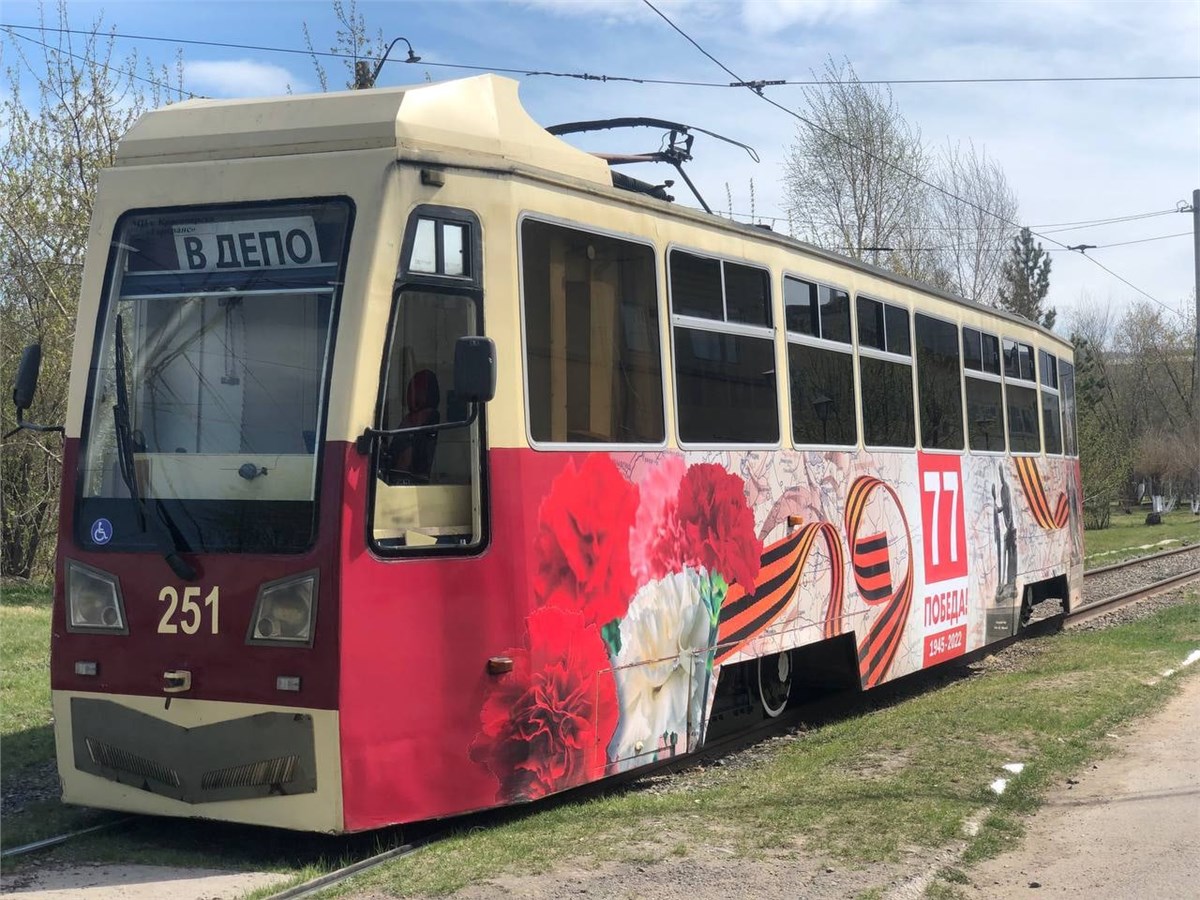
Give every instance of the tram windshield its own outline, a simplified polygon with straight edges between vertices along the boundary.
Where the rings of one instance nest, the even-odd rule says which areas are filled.
[[[299,552],[312,544],[332,333],[350,217],[349,202],[333,200],[129,214],[119,224],[111,253],[102,332],[96,344],[85,429],[77,527],[83,545],[139,549],[160,546],[165,532],[177,549],[194,551]]]

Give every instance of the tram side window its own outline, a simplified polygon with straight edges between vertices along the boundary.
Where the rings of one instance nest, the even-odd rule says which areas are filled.
[[[963,357],[965,373],[968,442],[970,449],[980,451],[1003,452],[1005,448],[1005,428],[1000,370],[999,337],[964,326],[962,330]]]
[[[1073,364],[1061,359],[1058,364],[1062,405],[1064,451],[1066,455],[1074,457],[1079,454],[1076,419],[1075,370]]]
[[[687,443],[773,444],[779,441],[777,388],[768,271],[672,249],[669,257],[679,439]]]
[[[562,443],[663,443],[665,431],[660,340],[654,254],[650,247],[602,235],[528,219],[522,225],[522,269],[530,432],[535,441]],[[712,295],[699,301],[714,309]],[[715,303],[720,303],[719,283]]]
[[[372,527],[373,547],[384,552],[472,546],[481,543],[479,460],[479,420],[468,426],[385,435],[379,439]],[[397,295],[394,331],[390,339],[382,402],[381,428],[387,430],[446,424],[466,420],[470,410],[454,393],[454,352],[458,338],[479,333],[479,316],[475,298],[466,293],[406,288]]]
[[[915,434],[909,313],[905,308],[859,296],[856,301],[858,328],[860,381],[862,396],[864,442],[867,446],[908,448],[915,447]]]
[[[1057,358],[1045,351],[1039,350],[1038,355],[1041,395],[1041,403],[1042,421],[1046,453],[1058,455],[1063,452],[1060,396],[1058,390],[1059,383],[1057,365]]]
[[[962,401],[958,330],[955,324],[917,313],[915,320],[917,351],[917,368],[922,447],[929,449],[947,449],[962,450],[963,444]]]
[[[1039,404],[1033,364],[1033,349],[1030,345],[1005,338],[1003,342],[1005,382],[1006,410],[1010,453],[1038,453],[1041,449],[1041,439],[1039,423]]]
[[[788,364],[794,441],[798,444],[849,446],[857,443],[857,421],[849,315],[849,298],[845,292],[785,276],[784,290],[788,327]],[[805,330],[797,332],[792,329],[793,322]]]

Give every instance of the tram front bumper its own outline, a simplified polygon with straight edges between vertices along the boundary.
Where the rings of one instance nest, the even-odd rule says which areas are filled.
[[[208,818],[314,831],[343,831],[337,712],[174,698],[168,706],[162,698],[54,692],[55,734],[64,802],[153,814]]]

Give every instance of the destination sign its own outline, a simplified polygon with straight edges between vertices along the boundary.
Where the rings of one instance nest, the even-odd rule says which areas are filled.
[[[310,215],[278,218],[254,219],[225,222],[179,223],[171,225],[180,272],[193,272],[246,269],[291,268],[323,265],[314,220]]]

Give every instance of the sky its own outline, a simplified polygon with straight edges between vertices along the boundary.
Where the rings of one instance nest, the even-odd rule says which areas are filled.
[[[1008,2],[907,0],[653,0],[671,21],[742,80],[812,80],[829,59],[850,61],[861,80],[977,80],[969,83],[890,84],[893,99],[928,147],[973,143],[1001,166],[1019,201],[1018,221],[1038,231],[1053,260],[1049,304],[1059,309],[1060,330],[1069,326],[1073,310],[1103,305],[1120,314],[1132,301],[1154,302],[1175,311],[1191,306],[1195,280],[1191,214],[1176,212],[1200,185],[1200,0],[1012,0]],[[640,0],[458,0],[359,3],[370,33],[406,38],[422,61],[408,65],[403,41],[380,71],[379,87],[438,81],[501,69],[726,84],[733,79]],[[698,134],[687,170],[713,208],[748,221],[751,212],[785,232],[784,161],[802,123],[742,88],[641,83],[512,73],[529,114],[542,124],[640,114],[682,122],[753,145],[762,161],[756,163],[742,150]],[[165,63],[182,54],[185,89],[216,99],[320,90],[311,57],[303,53],[176,44],[179,39],[305,50],[305,25],[318,51],[333,47],[338,26],[331,0],[144,2],[68,2],[69,26],[83,29],[99,18],[119,35],[116,49]],[[659,149],[660,132],[642,130],[572,141],[591,150],[646,151]],[[37,25],[37,3],[3,0],[0,25]],[[803,113],[804,88],[786,85],[763,88],[771,100]],[[978,79],[1132,77],[1143,80],[979,83]],[[349,77],[339,59],[326,59],[332,87]],[[670,169],[625,170],[651,182],[675,176]],[[673,190],[679,202],[696,205],[681,182]],[[1058,247],[1095,244],[1085,255]],[[1078,226],[1119,217],[1127,221]]]

